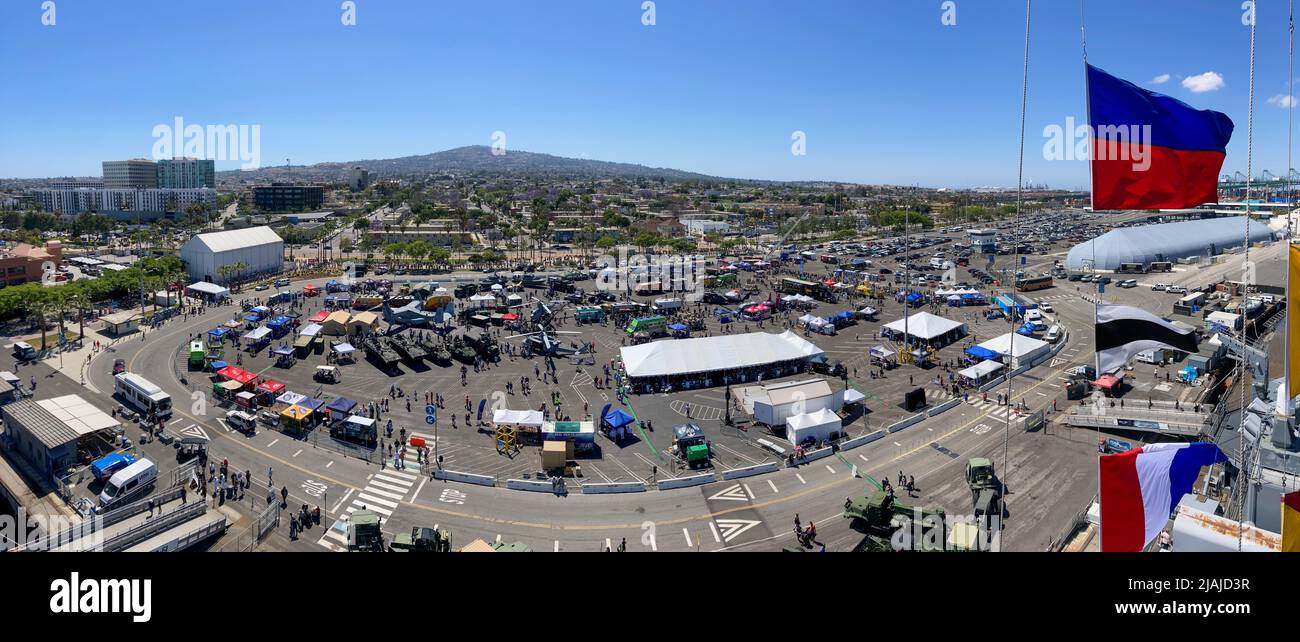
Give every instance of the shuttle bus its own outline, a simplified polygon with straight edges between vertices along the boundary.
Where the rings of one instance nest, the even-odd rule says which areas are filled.
[[[1044,289],[1053,287],[1054,283],[1052,277],[1048,276],[1043,277],[1025,278],[1016,281],[1016,287],[1017,291],[1026,292]]]
[[[152,415],[158,418],[168,418],[172,412],[172,402],[171,397],[155,384],[137,374],[131,373],[122,373],[115,376],[115,393],[146,416]]]
[[[1116,271],[1119,273],[1130,273],[1141,274],[1146,272],[1142,263],[1121,263]]]
[[[1172,262],[1164,261],[1157,261],[1149,263],[1148,272],[1173,272],[1173,266]]]

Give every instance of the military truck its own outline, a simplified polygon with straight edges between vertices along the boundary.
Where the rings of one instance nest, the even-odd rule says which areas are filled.
[[[383,536],[380,527],[380,519],[374,512],[364,509],[354,511],[349,517],[347,526],[348,546],[348,551],[373,552],[384,552]]]
[[[1002,501],[1003,493],[1002,482],[996,477],[994,463],[987,458],[977,457],[969,460],[965,473],[966,482],[971,491],[975,517],[979,519],[985,516],[993,516],[1000,519],[1003,511]]]
[[[711,452],[709,443],[700,427],[692,423],[677,425],[673,428],[674,436],[672,451],[692,469],[700,468],[709,466]]]
[[[943,550],[946,542],[945,523],[945,512],[941,509],[921,509],[902,504],[890,493],[875,491],[871,495],[845,499],[843,518],[852,520],[853,525],[864,532],[867,537],[853,550],[878,552],[898,550]],[[918,519],[920,523],[921,542],[915,541]],[[906,528],[900,535],[896,546],[895,533]]]
[[[466,334],[465,339],[466,344],[475,349],[478,355],[489,361],[495,360],[499,355],[499,348],[496,342],[491,336],[485,332],[477,335]]]
[[[396,535],[389,547],[390,552],[451,552],[451,534],[445,529],[436,530],[432,528],[416,526],[412,528],[410,533],[401,533]]]

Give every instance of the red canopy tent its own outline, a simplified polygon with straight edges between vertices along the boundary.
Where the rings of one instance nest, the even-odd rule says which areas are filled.
[[[1095,387],[1102,390],[1107,393],[1113,393],[1118,391],[1120,386],[1121,380],[1112,374],[1104,374],[1096,380],[1092,382]]]
[[[309,296],[314,296],[320,294],[320,288],[312,284],[307,284],[303,289],[304,295]]]
[[[322,323],[328,318],[329,314],[326,310],[322,310],[313,315],[309,319],[309,323]]]
[[[519,315],[515,313],[511,312],[512,313],[507,313],[502,316],[502,321],[515,321],[519,319]]]
[[[228,366],[216,372],[222,379],[239,381],[242,384],[248,384],[257,378],[255,374],[233,366]]]
[[[257,387],[257,392],[261,393],[265,393],[273,395],[277,395],[286,388],[283,383],[273,380],[268,379]]]

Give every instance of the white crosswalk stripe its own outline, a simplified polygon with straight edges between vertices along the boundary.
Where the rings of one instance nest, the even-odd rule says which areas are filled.
[[[352,503],[343,511],[349,515],[363,507],[387,519],[396,510],[402,499],[415,483],[420,479],[420,475],[406,471],[389,469],[372,476],[366,487],[362,489],[352,498]],[[342,552],[347,550],[346,516],[335,521],[316,544],[332,551]]]

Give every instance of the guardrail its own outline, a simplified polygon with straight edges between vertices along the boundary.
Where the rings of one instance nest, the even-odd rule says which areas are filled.
[[[885,431],[892,434],[898,432],[915,424],[926,418],[926,413],[920,413],[890,425],[885,428]]]
[[[440,469],[435,471],[433,475],[434,479],[445,481],[453,481],[485,486],[496,486],[496,480],[494,476],[481,475],[448,470],[444,469]]]
[[[581,484],[581,490],[583,494],[609,494],[620,493],[643,492],[647,490],[646,484],[642,482],[625,482],[623,483],[601,483]]]
[[[548,481],[537,481],[517,479],[509,479],[506,483],[506,489],[534,492],[555,493],[560,488]]]
[[[721,476],[723,480],[731,480],[772,472],[778,471],[778,462],[768,462],[762,464],[734,469],[723,472]]]
[[[711,483],[716,481],[716,475],[712,473],[708,473],[698,475],[660,480],[656,483],[657,490],[665,490],[690,487]]]
[[[125,532],[103,543],[103,552],[119,552],[146,540],[158,534],[203,515],[207,510],[206,502],[199,501],[187,505],[171,513],[149,521],[135,528]]]
[[[838,447],[841,451],[848,450],[876,441],[882,438],[888,433],[882,429],[877,431],[846,440],[840,443]]]
[[[835,452],[835,447],[826,447],[806,452],[802,457],[786,459],[786,467],[795,467],[830,456]]]

